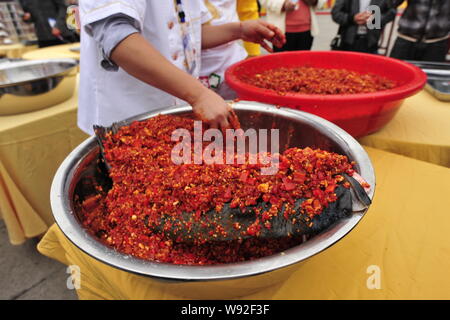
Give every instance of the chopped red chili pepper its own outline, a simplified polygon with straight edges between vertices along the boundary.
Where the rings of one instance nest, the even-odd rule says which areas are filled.
[[[80,206],[82,223],[106,244],[121,252],[145,259],[178,264],[208,264],[234,262],[266,256],[282,251],[299,243],[298,239],[288,238],[267,240],[257,238],[262,228],[271,228],[270,218],[278,214],[283,206],[286,220],[294,213],[294,204],[297,199],[306,198],[301,205],[301,210],[311,218],[321,214],[322,210],[337,199],[334,188],[344,180],[342,173],[351,173],[354,163],[350,163],[347,157],[319,149],[303,148],[290,148],[280,155],[280,164],[278,173],[269,176],[260,174],[263,164],[250,164],[246,155],[247,164],[209,164],[174,164],[171,159],[171,151],[177,142],[171,141],[171,134],[175,129],[184,128],[193,133],[193,119],[162,115],[144,121],[133,123],[120,129],[116,134],[108,133],[104,146],[106,159],[111,166],[110,175],[114,185],[107,193],[98,188],[98,193],[83,201]],[[210,222],[202,220],[204,214],[211,210],[221,210],[227,202],[231,208],[240,208],[247,213],[259,199],[273,204],[267,212],[254,211],[258,218],[250,227],[241,229],[241,225],[236,224],[232,227],[255,238],[225,242],[188,244],[168,239],[163,233],[155,233],[148,227],[159,222],[163,213],[167,220],[165,231],[177,225],[177,218],[181,213],[192,212],[192,221],[201,221],[205,227]],[[213,225],[212,236],[224,234],[226,230],[221,225]],[[189,223],[183,227],[189,228],[193,225]]]
[[[327,95],[342,94],[371,93],[394,88],[396,86],[395,82],[384,77],[370,73],[365,74],[344,69],[332,69],[309,67],[304,66],[302,67],[283,67],[269,70],[256,74],[250,74],[242,72],[240,76],[241,81],[260,88],[272,90],[282,95],[289,93],[316,94],[323,94]]]

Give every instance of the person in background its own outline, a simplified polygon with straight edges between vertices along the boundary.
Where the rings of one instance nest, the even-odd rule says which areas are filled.
[[[284,45],[284,35],[274,26],[258,20],[213,25],[209,23],[212,17],[202,0],[151,1],[143,0],[122,0],[118,2],[107,0],[79,0],[81,31],[80,87],[79,92],[78,124],[81,129],[89,134],[93,134],[93,125],[109,126],[113,123],[160,108],[190,104],[196,117],[206,122],[213,128],[227,129],[233,125],[234,118],[229,104],[213,91],[208,89],[198,80],[201,62],[201,50],[216,47],[238,39],[260,43],[268,40],[278,46]]]
[[[237,10],[240,21],[254,20],[259,18],[258,4],[257,0],[237,0]],[[258,56],[261,54],[260,45],[255,43],[248,42],[244,42],[244,47],[247,52],[248,56],[252,57],[254,56]]]
[[[274,24],[284,32],[286,36],[286,44],[281,48],[274,48],[275,52],[285,51],[310,50],[313,43],[313,37],[318,35],[319,29],[317,18],[315,14],[315,10],[322,7],[326,0],[261,0],[261,5],[267,7],[267,21]]]
[[[65,0],[20,0],[24,13],[23,20],[26,22],[34,22],[39,47],[45,47],[72,42],[78,42],[79,40],[76,34],[68,29],[66,25],[66,14],[67,6]]]
[[[444,62],[449,49],[450,17],[450,0],[408,0],[408,4],[399,22],[398,32],[398,36],[391,52],[391,57],[408,60],[416,60],[427,61]],[[393,2],[392,6],[396,7],[402,4],[405,0],[389,0]]]
[[[339,24],[339,33],[341,37],[341,43],[339,50],[363,52],[376,54],[378,51],[378,44],[382,31],[387,24],[395,19],[396,11],[388,2],[388,0],[337,0],[332,9],[332,17],[333,21]],[[368,6],[379,6],[381,15],[380,20],[380,28],[368,28],[367,26],[370,21],[375,18],[372,12],[368,11]]]
[[[222,98],[231,100],[236,98],[236,94],[224,81],[224,74],[226,69],[233,64],[247,58],[247,53],[243,46],[236,41],[233,41],[214,48],[202,50],[201,59],[200,80],[204,85],[218,93]],[[206,6],[212,17],[212,21],[208,22],[212,25],[220,25],[239,21],[236,9],[236,0],[204,0]]]

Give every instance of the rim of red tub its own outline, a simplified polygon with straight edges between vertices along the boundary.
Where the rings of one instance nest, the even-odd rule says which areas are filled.
[[[275,53],[251,58],[241,61],[229,67],[225,73],[225,78],[228,85],[240,94],[264,97],[262,98],[278,99],[281,104],[295,104],[301,102],[311,103],[324,102],[352,102],[359,103],[379,101],[393,101],[406,98],[420,91],[425,85],[427,78],[426,74],[418,67],[409,63],[396,59],[379,55],[355,52],[339,51],[294,51],[288,52]],[[306,57],[314,55],[322,56],[325,58],[328,56],[342,56],[353,57],[357,59],[367,59],[368,62],[377,60],[386,63],[386,67],[397,66],[392,72],[399,71],[409,72],[411,76],[407,82],[393,88],[372,93],[342,94],[335,94],[331,95],[317,94],[286,93],[285,95],[280,95],[272,90],[260,88],[246,83],[240,80],[238,76],[238,69],[244,67],[248,64],[260,60],[273,59],[274,55],[279,56],[302,56]],[[347,70],[360,72],[362,71],[352,69],[350,65]]]

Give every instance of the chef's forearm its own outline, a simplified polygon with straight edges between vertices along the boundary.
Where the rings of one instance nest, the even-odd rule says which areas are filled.
[[[241,28],[241,23],[237,22],[233,23],[229,23],[216,26],[210,25],[203,25],[202,30],[202,49],[206,49],[215,47],[229,42],[240,39],[242,31]]]
[[[134,33],[119,43],[111,53],[111,60],[131,75],[140,80],[150,85],[188,102],[193,105],[196,100],[207,89],[196,79],[187,73],[179,69],[171,63],[162,55],[144,38],[139,33]]]

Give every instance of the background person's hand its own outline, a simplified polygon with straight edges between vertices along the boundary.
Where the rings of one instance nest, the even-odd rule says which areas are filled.
[[[22,17],[22,20],[25,21],[29,21],[31,18],[31,14],[29,12],[25,12]]]
[[[232,117],[230,105],[223,100],[220,96],[211,90],[205,88],[202,92],[192,104],[193,110],[198,119],[203,121],[208,122],[211,128],[219,128],[225,130],[231,127],[230,124],[229,118]]]
[[[366,24],[367,24],[372,21],[374,21],[371,19],[374,19],[374,14],[370,12],[367,12],[366,20]]]
[[[51,29],[53,30],[51,31],[53,36],[58,37],[58,38],[61,37],[61,30],[55,27]]]
[[[367,23],[369,19],[372,15],[370,12],[366,11],[365,12],[361,12],[357,14],[354,16],[354,20],[356,24],[361,25],[367,24]]]
[[[282,8],[283,11],[288,12],[294,11],[296,8],[296,4],[292,2],[289,0],[285,0],[285,1]]]
[[[273,52],[272,48],[269,45],[265,40],[272,42],[276,46],[280,48],[285,44],[286,40],[285,36],[280,29],[273,25],[261,20],[248,20],[241,22],[241,39],[248,42],[258,43],[265,49],[269,52]]]

